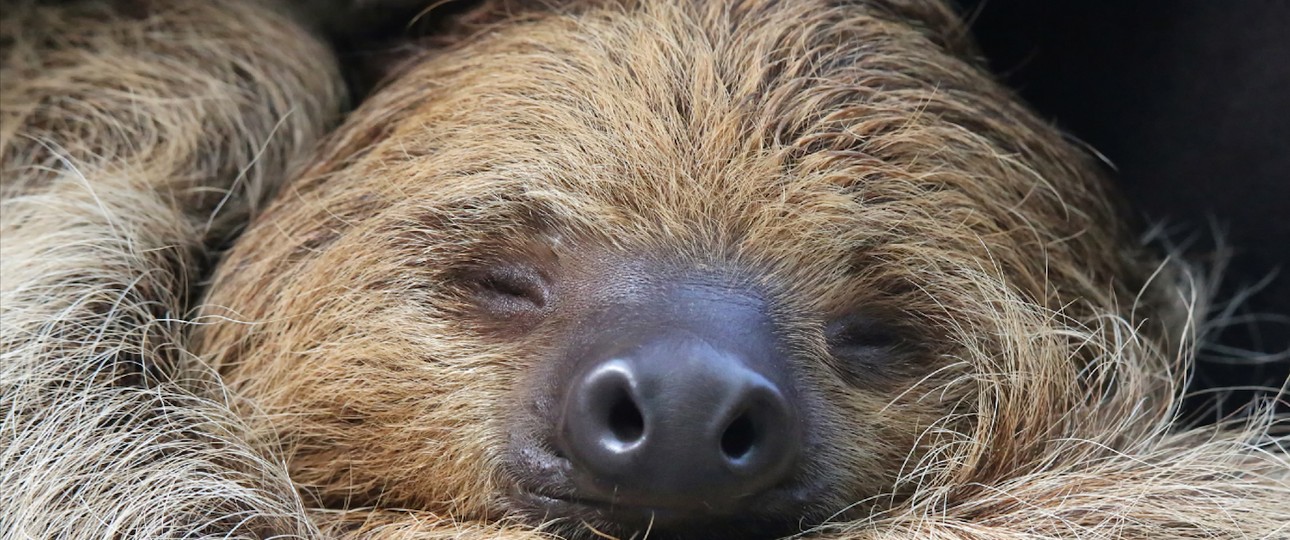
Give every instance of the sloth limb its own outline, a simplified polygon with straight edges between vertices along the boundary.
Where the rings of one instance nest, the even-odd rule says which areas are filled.
[[[329,50],[284,15],[250,2],[178,1],[133,8],[127,1],[50,5],[5,1],[0,36],[3,58],[0,139],[3,172],[0,265],[3,332],[0,349],[0,486],[0,536],[28,538],[316,536],[280,463],[258,451],[208,370],[184,353],[180,345],[183,318],[212,243],[218,243],[270,193],[286,171],[337,117],[344,97]]]

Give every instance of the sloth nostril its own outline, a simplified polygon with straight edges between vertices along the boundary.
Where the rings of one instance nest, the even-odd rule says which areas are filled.
[[[644,433],[644,419],[639,409],[625,390],[621,390],[610,407],[608,420],[610,430],[616,439],[623,444],[631,444],[640,440]]]
[[[726,429],[721,438],[721,448],[726,457],[732,460],[738,460],[748,455],[756,444],[758,436],[756,427],[746,412],[734,420]]]

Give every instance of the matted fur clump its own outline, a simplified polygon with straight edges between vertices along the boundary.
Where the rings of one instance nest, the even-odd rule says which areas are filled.
[[[316,144],[340,109],[339,78],[329,52],[286,16],[255,4],[174,2],[142,12],[6,5],[3,33],[3,217],[0,472],[0,533],[18,538],[185,537],[517,538],[637,536],[647,532],[593,512],[563,517],[534,502],[534,479],[561,463],[533,432],[550,407],[530,398],[591,319],[598,291],[695,277],[755,292],[776,320],[810,417],[801,470],[784,483],[801,494],[795,507],[754,512],[752,528],[713,528],[727,538],[799,533],[816,538],[1281,538],[1290,533],[1290,464],[1278,418],[1259,410],[1241,422],[1187,429],[1175,421],[1204,302],[1182,269],[1155,260],[1120,227],[1114,196],[1090,159],[1030,113],[974,64],[951,9],[935,1],[589,1],[564,4],[487,3],[464,30],[409,59],[322,144]],[[480,272],[515,263],[538,269],[546,284],[539,311],[503,317],[480,307]],[[828,328],[859,310],[890,328],[874,356],[839,355]],[[248,218],[250,225],[204,281],[207,259]],[[263,214],[255,211],[282,179],[286,185]],[[709,535],[660,527],[652,537]]]
[[[343,96],[329,50],[283,14],[242,2],[180,2],[127,11],[93,1],[55,8],[5,0],[0,28],[0,146],[3,183],[0,187],[0,332],[0,486],[0,538],[88,538],[255,537],[275,533],[308,536],[315,532],[281,464],[228,408],[217,378],[181,348],[184,319],[208,262],[209,244],[222,241],[339,116]]]

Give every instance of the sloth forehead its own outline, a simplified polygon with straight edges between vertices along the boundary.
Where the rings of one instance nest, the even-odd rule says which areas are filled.
[[[800,232],[819,227],[835,234],[876,226],[910,212],[925,214],[928,207],[942,208],[947,219],[959,220],[953,209],[985,206],[957,187],[1024,182],[1020,190],[1010,187],[1001,195],[1017,199],[1038,184],[1020,177],[1024,164],[1009,170],[985,158],[978,168],[944,164],[938,154],[960,141],[919,132],[916,110],[872,109],[869,120],[889,125],[903,124],[901,131],[862,136],[850,132],[847,122],[820,123],[813,132],[794,133],[796,140],[782,141],[764,131],[769,113],[738,105],[700,121],[675,110],[658,109],[622,91],[614,96],[613,106],[571,105],[568,97],[553,102],[535,95],[502,95],[493,87],[470,98],[435,99],[405,116],[393,135],[376,143],[377,149],[353,172],[362,182],[379,175],[395,196],[421,207],[474,208],[523,213],[548,211],[560,216],[606,221],[654,221],[748,228],[773,228],[778,223]],[[882,146],[888,142],[910,146],[899,155],[870,153],[866,145]],[[833,139],[837,144],[812,147],[812,140]],[[849,111],[857,105],[844,102],[831,111]],[[994,150],[985,146],[979,152],[989,156]]]
[[[342,133],[362,146],[326,179],[382,200],[367,217],[381,216],[382,227],[427,230],[448,246],[487,229],[524,235],[526,219],[576,237],[587,230],[616,245],[694,246],[696,251],[754,253],[757,259],[801,267],[813,262],[839,274],[863,254],[893,267],[923,259],[927,268],[982,264],[1029,268],[1037,250],[1106,224],[1081,214],[1102,207],[1078,168],[1062,164],[1069,156],[1042,127],[973,68],[950,57],[914,31],[876,23],[866,26],[844,18],[829,22],[816,15],[754,32],[677,30],[674,19],[634,25],[627,14],[572,26],[555,23],[516,28],[455,52],[429,56],[377,93]]]
[[[810,59],[784,59],[793,52],[788,44],[747,53],[785,35],[729,35],[731,42],[674,31],[664,17],[655,17],[646,28],[611,19],[569,27],[554,23],[516,31],[456,53],[432,57],[391,84],[373,107],[397,111],[378,118],[393,121],[354,173],[362,182],[379,175],[394,195],[413,198],[422,206],[540,206],[564,209],[558,215],[623,219],[658,216],[671,223],[701,222],[738,228],[795,221],[794,230],[860,228],[894,222],[937,207],[945,221],[960,223],[990,221],[990,217],[965,220],[964,208],[978,214],[1007,213],[1038,190],[1041,199],[1056,195],[1054,185],[1001,140],[1018,138],[993,132],[999,127],[978,120],[1015,112],[985,108],[980,97],[947,84],[964,73],[928,73],[919,56],[936,48],[915,36],[899,46],[885,42],[808,46]],[[892,69],[893,61],[865,60],[886,55],[907,59],[908,69]],[[533,33],[560,32],[565,39],[524,37]],[[967,69],[941,53],[941,63]],[[969,109],[969,120],[953,117]]]

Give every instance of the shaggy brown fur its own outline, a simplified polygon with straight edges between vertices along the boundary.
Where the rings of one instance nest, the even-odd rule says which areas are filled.
[[[0,217],[0,472],[0,538],[73,538],[264,537],[271,533],[316,536],[289,479],[254,432],[232,413],[214,375],[178,345],[192,289],[207,263],[208,243],[221,242],[282,178],[289,163],[302,157],[338,116],[343,94],[330,52],[287,17],[251,3],[182,1],[141,10],[129,3],[84,2],[67,7],[46,7],[24,2],[3,2],[0,30],[0,169],[2,173]]]
[[[335,106],[332,72],[305,34],[275,34],[247,15],[207,15],[221,24],[196,25],[181,9],[162,18],[105,25],[103,42],[44,45],[21,32],[43,26],[6,14],[5,43],[40,43],[50,50],[5,50],[3,478],[19,495],[0,525],[28,536],[237,534],[403,538],[539,538],[547,531],[587,538],[610,523],[549,523],[514,502],[515,479],[502,454],[519,387],[572,329],[560,320],[499,332],[473,310],[461,269],[500,259],[552,254],[564,274],[596,276],[600,266],[628,258],[724,272],[770,292],[827,427],[813,466],[831,488],[802,514],[822,538],[1278,538],[1287,535],[1290,464],[1270,417],[1255,414],[1247,424],[1180,431],[1172,425],[1199,302],[1176,268],[1160,271],[1121,230],[1107,189],[1089,161],[973,66],[952,13],[937,1],[592,2],[532,12],[458,45],[419,56],[360,108],[234,247],[215,275],[188,349],[220,369],[216,380],[184,353],[173,325],[202,239],[210,202],[191,192],[197,185],[224,188],[247,166],[261,186],[317,134]],[[823,324],[858,306],[894,317],[914,347],[879,385],[864,384],[827,353]],[[230,81],[206,117],[157,99],[198,93],[174,82]],[[206,37],[187,51],[139,40],[137,26],[153,20]],[[99,61],[150,49],[137,65],[103,79]],[[59,67],[98,73],[97,79],[16,77],[17,70],[53,77]],[[144,103],[136,96],[158,77],[172,83]],[[178,59],[194,73],[147,72]],[[152,124],[133,123],[146,102]]]

